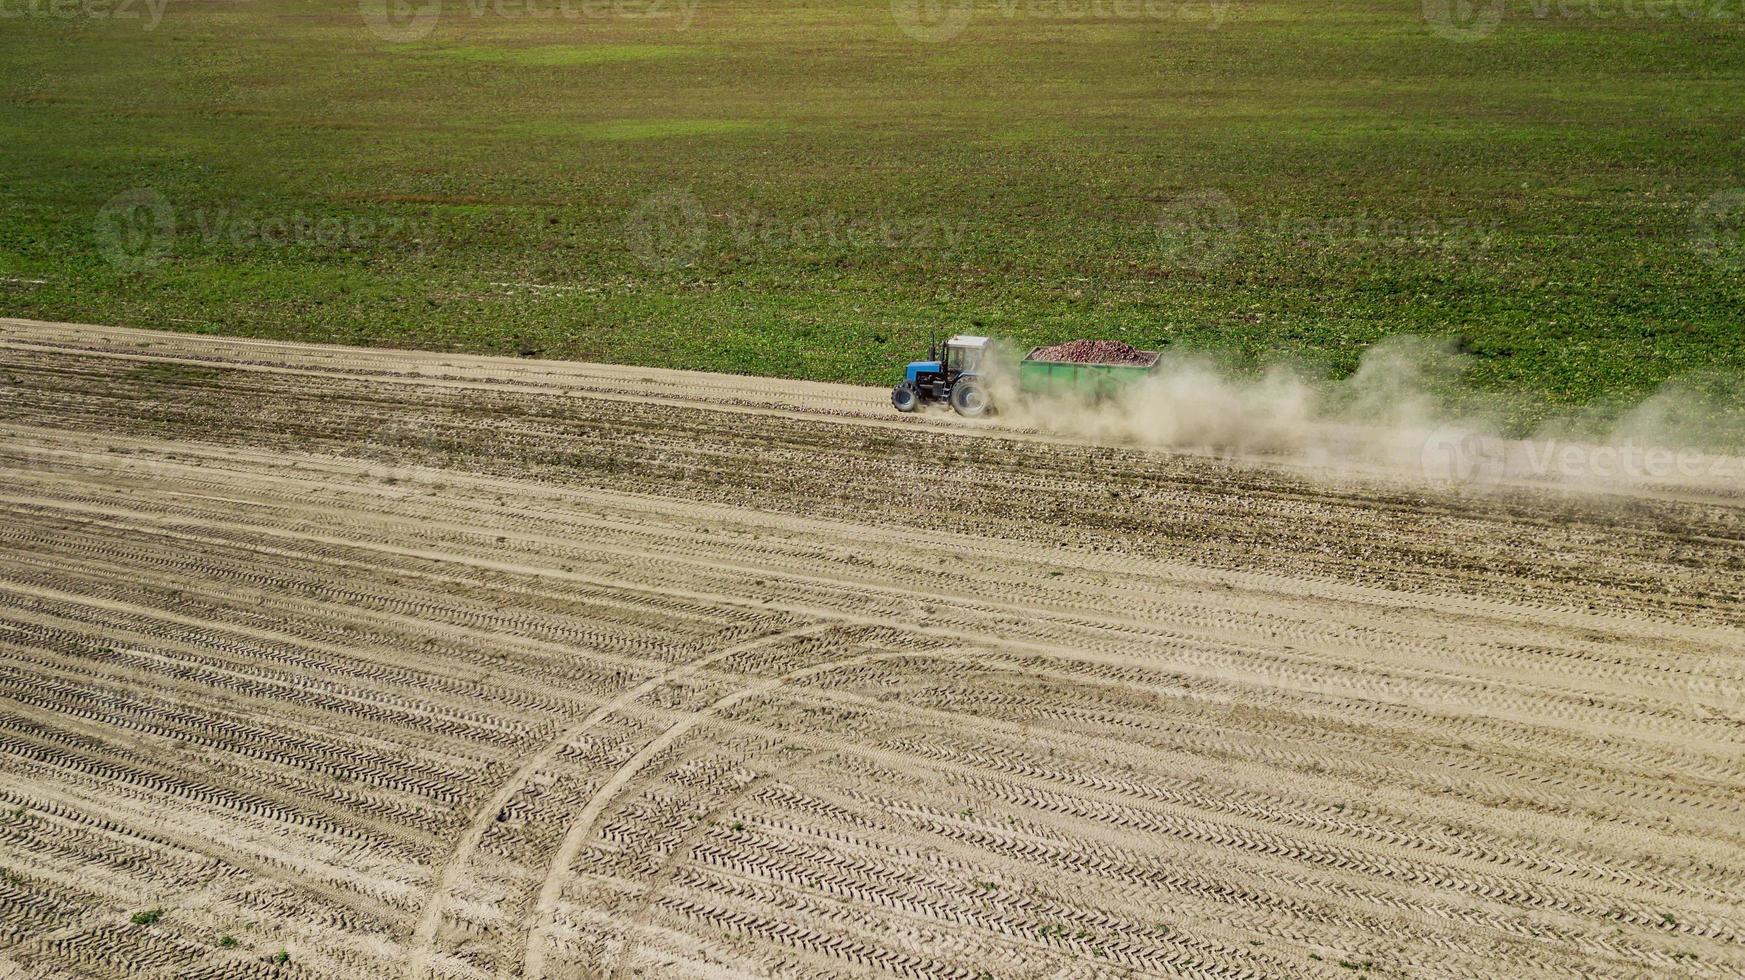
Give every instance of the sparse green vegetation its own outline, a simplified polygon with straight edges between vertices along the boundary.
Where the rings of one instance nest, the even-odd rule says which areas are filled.
[[[217,943],[218,947],[226,949],[235,948],[238,944],[238,940],[234,937],[228,934],[220,937]]]
[[[132,19],[18,17],[0,35],[0,179],[9,191],[0,240],[0,313],[183,330],[601,360],[883,384],[937,332],[982,331],[1033,344],[1089,335],[1209,351],[1249,369],[1278,358],[1343,375],[1376,340],[1403,332],[1442,338],[1471,355],[1468,385],[1494,393],[1518,420],[1555,407],[1642,394],[1668,378],[1708,369],[1745,370],[1737,329],[1745,303],[1745,243],[1726,222],[1704,239],[1702,208],[1745,182],[1737,136],[1745,126],[1745,53],[1736,19],[1534,17],[1513,7],[1495,35],[1469,44],[1437,37],[1417,4],[1280,0],[1231,5],[1223,18],[1040,19],[983,11],[957,39],[930,45],[904,35],[885,0],[798,7],[766,1],[698,7],[692,20],[444,17],[427,38],[396,44],[371,33],[351,0],[246,5],[171,5],[149,38]],[[164,205],[170,234],[135,262],[99,244],[104,204],[135,190]]]
[[[131,917],[131,922],[136,925],[145,926],[152,926],[161,919],[164,913],[163,908],[155,908],[136,912]]]

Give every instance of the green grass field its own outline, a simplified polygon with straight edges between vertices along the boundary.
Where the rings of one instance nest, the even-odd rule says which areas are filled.
[[[1517,422],[1575,405],[1640,396],[1671,376],[1745,371],[1745,21],[1739,0],[1511,0],[1499,24],[1459,41],[1433,15],[1441,0],[978,0],[960,34],[938,42],[904,32],[912,0],[450,0],[434,20],[379,33],[356,1],[6,0],[0,20],[0,313],[230,334],[560,357],[887,384],[929,336],[971,330],[1031,343],[1095,335],[1210,352],[1248,369],[1279,359],[1338,377],[1377,339],[1400,333],[1445,338],[1472,353],[1472,388],[1509,404]]]

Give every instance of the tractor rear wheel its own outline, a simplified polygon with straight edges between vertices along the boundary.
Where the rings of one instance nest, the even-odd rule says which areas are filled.
[[[978,381],[970,380],[960,382],[953,387],[949,400],[951,407],[960,415],[966,417],[978,417],[988,413],[993,407],[985,387]]]
[[[902,384],[893,388],[891,395],[891,401],[894,408],[900,412],[907,413],[915,411],[921,405],[921,399],[918,390],[909,384]]]

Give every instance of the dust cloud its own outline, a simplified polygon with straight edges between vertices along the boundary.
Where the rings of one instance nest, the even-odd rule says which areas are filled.
[[[1526,436],[1509,434],[1510,407],[1459,382],[1472,360],[1442,344],[1404,336],[1371,347],[1349,378],[1327,381],[1287,365],[1275,365],[1256,375],[1241,374],[1200,355],[1166,351],[1155,374],[1120,398],[1096,401],[1019,394],[1012,357],[988,380],[1005,424],[1099,442],[1180,449],[1217,455],[1274,457],[1333,469],[1372,470],[1438,483],[1480,487],[1525,481],[1601,489],[1630,484],[1745,489],[1745,460],[1736,455],[1745,443],[1745,405],[1738,383],[1716,377],[1675,380],[1638,404],[1602,404],[1581,412],[1551,416]]]

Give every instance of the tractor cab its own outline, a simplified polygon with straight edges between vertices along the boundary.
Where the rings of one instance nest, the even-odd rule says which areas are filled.
[[[985,386],[980,379],[990,339],[982,336],[956,335],[947,340],[943,346],[935,344],[927,360],[912,362],[907,366],[904,381],[893,388],[892,404],[899,412],[912,412],[929,403],[948,403],[959,414],[972,417],[984,414],[991,409]]]
[[[959,376],[968,375],[973,376],[979,373],[983,356],[990,340],[986,337],[978,336],[956,335],[949,339],[945,345],[943,367],[948,371],[956,372]]]

